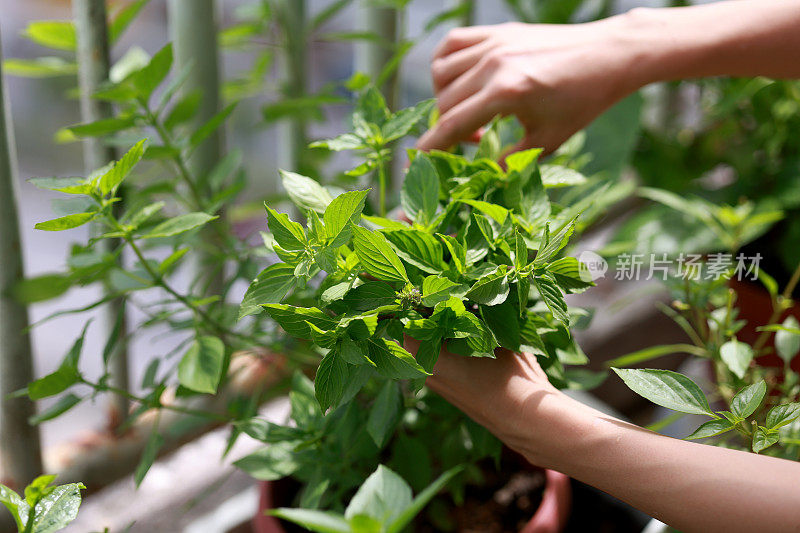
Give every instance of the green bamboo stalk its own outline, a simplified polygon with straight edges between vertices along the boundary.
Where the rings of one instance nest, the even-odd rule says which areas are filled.
[[[28,418],[35,413],[35,405],[25,397],[9,398],[8,394],[25,388],[33,378],[33,366],[31,346],[27,328],[29,324],[27,309],[11,296],[12,289],[24,276],[17,206],[13,136],[6,118],[5,94],[2,79],[2,68],[0,65],[0,253],[3,263],[0,273],[0,476],[8,484],[20,489],[42,472],[40,440],[38,429],[29,425]]]
[[[375,81],[394,54],[400,38],[400,14],[396,8],[371,5],[368,1],[360,8],[361,26],[364,31],[375,33],[383,38],[383,42],[365,41],[356,48],[356,70],[366,73]],[[399,71],[395,71],[380,88],[391,110],[396,110],[399,103]]]
[[[77,56],[79,69],[80,99],[81,116],[84,122],[92,122],[112,117],[114,112],[110,104],[92,97],[108,78],[110,66],[110,57],[105,0],[73,0],[73,11],[78,39]],[[125,301],[121,298],[111,301],[104,309],[106,326],[110,332],[121,315],[121,323],[116,348],[109,361],[110,383],[120,389],[129,390],[129,382],[128,353],[126,339]],[[117,159],[114,147],[106,146],[100,137],[88,137],[83,141],[84,163],[87,174]],[[128,411],[128,400],[120,395],[111,395],[110,400],[112,426],[115,421],[124,419]],[[105,240],[99,242],[109,250],[117,246],[114,242]],[[123,201],[114,205],[118,215],[123,209]]]
[[[182,94],[201,93],[201,103],[192,123],[192,127],[196,128],[205,123],[220,111],[220,80],[219,53],[217,41],[216,5],[214,0],[169,0],[168,7],[170,33],[174,49],[176,71],[182,73],[188,69],[188,76],[181,89]],[[210,197],[210,189],[207,178],[223,156],[223,128],[219,128],[194,151],[188,162],[188,169],[203,196]],[[207,294],[224,296],[225,284],[222,272],[214,268],[215,262],[209,258],[201,259],[199,270],[210,273],[205,284]],[[223,248],[219,235],[210,230],[204,234],[218,250]]]
[[[366,73],[373,81],[377,80],[387,64],[395,53],[401,37],[401,14],[396,8],[373,5],[368,0],[364,0],[365,4],[360,8],[362,31],[372,32],[382,37],[384,42],[369,41],[359,44],[356,49],[355,62],[356,70]],[[399,104],[400,83],[399,68],[390,75],[379,88],[386,100],[388,107],[393,111],[397,109]],[[379,183],[381,202],[385,202],[385,193],[393,190],[395,169],[389,164],[379,172]],[[389,154],[388,161],[395,161],[393,154]]]
[[[280,0],[279,8],[281,28],[284,36],[284,62],[283,72],[285,79],[284,96],[288,98],[301,98],[307,95],[307,74],[308,48],[306,27],[307,21],[307,9],[306,0]],[[283,123],[285,145],[281,147],[282,159],[279,163],[281,167],[298,171],[303,171],[303,154],[308,143],[307,122],[303,117],[295,117]]]
[[[200,106],[193,123],[194,128],[204,123],[220,111],[220,82],[219,55],[217,41],[216,7],[214,0],[168,0],[170,33],[174,48],[176,72],[182,72],[186,69],[191,69],[182,89],[184,94],[200,91],[202,97]],[[189,161],[189,169],[203,190],[207,192],[206,178],[221,158],[223,142],[222,129],[218,129],[215,133],[207,138],[193,153]]]

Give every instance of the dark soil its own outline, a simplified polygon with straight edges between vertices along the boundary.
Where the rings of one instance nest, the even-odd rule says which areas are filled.
[[[531,466],[520,458],[503,456],[499,472],[490,461],[485,464],[483,469],[484,483],[466,486],[464,504],[457,507],[449,506],[447,510],[447,529],[461,533],[500,533],[520,531],[533,516],[540,504],[545,483],[544,472]],[[437,520],[429,513],[420,515],[413,530],[419,533],[429,533],[440,532],[445,529],[441,517]]]

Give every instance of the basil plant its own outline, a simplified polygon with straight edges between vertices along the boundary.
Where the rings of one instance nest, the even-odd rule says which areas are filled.
[[[563,255],[587,199],[562,205],[552,202],[548,190],[585,182],[584,178],[567,166],[540,165],[541,149],[514,152],[498,165],[504,147],[502,122],[492,124],[472,157],[444,151],[407,151],[409,161],[396,207],[384,183],[393,150],[390,144],[422,126],[432,110],[429,102],[391,114],[377,90],[368,87],[359,98],[352,119],[352,132],[315,144],[333,151],[354,151],[362,160],[349,174],[366,180],[373,173],[380,185],[377,196],[369,186],[336,194],[313,179],[283,171],[283,184],[302,218],[266,206],[268,231],[263,240],[280,260],[263,270],[249,287],[241,307],[241,316],[267,312],[289,335],[307,341],[320,356],[313,381],[296,375],[291,395],[293,424],[281,426],[254,419],[241,423],[240,429],[271,445],[239,461],[237,465],[260,479],[277,479],[290,474],[304,483],[300,506],[344,511],[344,516],[330,517],[331,531],[353,529],[361,518],[344,499],[364,478],[352,473],[375,467],[387,456],[397,463],[397,440],[420,439],[420,418],[431,414],[438,399],[423,387],[442,349],[466,357],[494,358],[498,347],[535,355],[556,386],[577,386],[590,373],[565,366],[587,363],[569,328],[587,313],[568,307],[564,295],[584,290],[593,284],[579,260]],[[459,458],[466,463],[499,453],[499,444],[482,428],[467,425],[462,414],[451,408],[440,423],[445,427],[450,419],[464,425],[457,436],[469,450]],[[437,468],[454,465],[440,441],[423,450]],[[396,515],[369,515],[387,530],[395,530]],[[308,514],[281,511],[281,516],[309,526]],[[422,342],[418,353],[411,353],[404,347],[406,336]],[[369,482],[355,496],[391,486]],[[390,471],[378,469],[373,476],[389,476]],[[414,468],[400,473],[414,478]],[[428,483],[418,483],[413,488],[423,490]]]

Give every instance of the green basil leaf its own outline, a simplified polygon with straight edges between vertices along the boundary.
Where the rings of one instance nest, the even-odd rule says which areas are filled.
[[[351,525],[344,518],[332,512],[322,511],[310,509],[304,509],[278,508],[267,512],[268,515],[297,524],[306,529],[321,533],[352,533]]]
[[[759,382],[746,387],[737,393],[732,400],[730,405],[732,413],[741,419],[745,419],[754,413],[761,404],[767,392],[767,387],[765,382],[762,380]]]
[[[308,177],[292,172],[281,170],[282,183],[293,203],[299,208],[303,210],[312,210],[323,214],[333,199],[330,193],[321,185],[316,181]]]
[[[716,419],[707,422],[698,427],[693,433],[685,438],[688,440],[692,440],[710,437],[724,433],[731,430],[735,427],[731,421],[724,419]]]
[[[411,489],[403,479],[387,467],[379,465],[376,471],[368,477],[355,494],[349,504],[345,512],[345,518],[350,519],[359,515],[365,515],[383,523],[390,523],[399,517],[402,511],[412,505],[412,494]]]
[[[440,276],[432,275],[427,277],[423,280],[422,291],[422,304],[428,307],[433,307],[439,303],[447,300],[452,296],[460,298],[468,291],[468,286],[456,283],[447,278]]]
[[[265,204],[268,216],[268,226],[274,237],[276,242],[285,250],[304,250],[307,242],[306,236],[302,226],[300,224],[289,219],[288,215],[276,211]]]
[[[621,369],[611,367],[614,371],[633,391],[654,403],[666,408],[690,414],[701,414],[712,415],[707,399],[701,389],[689,378],[681,374],[671,371],[652,369]]]
[[[355,224],[359,219],[364,206],[365,200],[369,190],[362,191],[353,191],[342,194],[332,200],[325,210],[324,215],[324,219],[327,236],[331,241],[330,247],[337,248],[347,243],[350,237],[349,227],[351,223]]]
[[[753,359],[754,355],[751,347],[747,344],[739,342],[735,339],[724,343],[720,348],[720,356],[722,360],[732,373],[741,379],[743,379],[748,368]]]
[[[378,373],[389,379],[410,379],[422,377],[428,374],[417,362],[410,353],[401,347],[395,342],[380,338],[375,338],[368,341],[370,359],[375,363]]]
[[[263,481],[274,481],[293,474],[301,466],[294,454],[294,442],[281,442],[272,444],[238,460],[233,464],[255,479]]]
[[[104,196],[112,192],[114,192],[141,159],[144,153],[144,146],[147,140],[143,139],[137,143],[118,161],[104,174],[100,177],[98,185],[101,193]]]
[[[786,364],[790,363],[800,351],[800,334],[790,330],[800,330],[800,324],[794,316],[788,316],[781,325],[786,329],[779,329],[775,334],[775,344],[776,352]]]
[[[293,336],[306,339],[311,339],[311,334],[308,324],[309,322],[321,330],[327,331],[337,327],[338,321],[327,314],[316,308],[305,308],[282,304],[265,304],[263,306],[274,320],[288,333]]]
[[[404,530],[413,519],[436,495],[441,490],[447,485],[453,477],[462,471],[463,466],[457,466],[445,472],[415,498],[410,505],[405,506],[394,521],[390,525],[387,529],[387,533],[399,533]]]
[[[172,237],[200,227],[220,217],[214,216],[201,212],[194,212],[175,217],[167,220],[157,225],[147,233],[139,237],[144,239]]]
[[[239,319],[249,315],[260,313],[264,304],[273,304],[280,303],[283,299],[295,286],[297,282],[297,278],[294,273],[294,266],[284,263],[278,263],[265,268],[250,285],[243,298],[239,312]]]
[[[147,473],[156,459],[159,451],[164,445],[164,439],[155,427],[149,437],[136,468],[134,474],[135,487],[139,488]]]
[[[370,231],[359,226],[354,226],[354,248],[360,262],[368,274],[385,281],[409,281],[405,268],[398,256],[381,233]]]
[[[368,433],[378,448],[381,449],[385,446],[388,438],[393,431],[400,417],[402,404],[402,397],[396,383],[390,380],[385,383],[378,394],[372,407],[371,407],[366,427]]]
[[[587,178],[577,171],[568,167],[557,165],[541,165],[540,168],[542,182],[545,188],[558,188],[580,185],[587,182]]]
[[[759,453],[777,443],[779,439],[779,433],[776,431],[768,429],[762,426],[758,426],[753,433],[752,442],[752,449],[754,453]]]
[[[421,102],[412,107],[406,108],[392,115],[381,127],[381,132],[386,142],[390,142],[408,134],[414,126],[429,115],[435,104],[435,99],[430,99]]]
[[[383,231],[383,234],[393,245],[398,256],[408,263],[427,273],[438,273],[447,268],[443,260],[443,251],[441,243],[432,235],[419,230],[406,229],[402,230]]]
[[[153,56],[145,67],[131,74],[128,79],[139,92],[139,97],[144,100],[148,100],[156,88],[162,83],[169,73],[173,62],[173,55],[172,44],[169,43],[158,51]]]
[[[61,231],[75,228],[83,225],[89,222],[96,216],[97,212],[90,212],[86,213],[79,213],[69,215],[43,222],[37,223],[34,227],[37,229],[45,231]]]
[[[37,21],[29,23],[21,35],[44,47],[73,52],[77,49],[77,35],[73,22],[68,20],[51,20],[47,21]]]
[[[499,224],[504,224],[509,214],[509,210],[499,205],[479,200],[461,200],[461,202],[465,203],[480,211],[484,214],[493,219]]]
[[[792,422],[800,416],[800,403],[789,403],[787,404],[777,405],[770,409],[766,417],[766,425],[768,429],[775,430]]]
[[[66,484],[54,488],[38,501],[34,511],[35,513],[32,531],[36,533],[51,533],[63,529],[76,518],[82,500],[80,490],[87,488],[81,483]]]
[[[509,293],[509,286],[507,276],[507,268],[504,266],[499,266],[495,271],[482,277],[475,282],[466,294],[467,298],[476,303],[487,306],[493,306],[498,305],[506,301]]]
[[[219,338],[207,336],[197,338],[178,364],[178,379],[181,385],[196,392],[215,394],[221,379],[225,353],[225,348],[223,343]]]
[[[546,274],[543,276],[538,276],[534,277],[534,284],[545,304],[552,313],[554,318],[565,326],[569,328],[570,321],[567,306],[564,297],[556,283],[550,275]]]
[[[232,113],[236,107],[238,102],[235,102],[228,105],[199,127],[191,136],[189,140],[189,144],[192,149],[199,147],[205,140],[217,131]]]
[[[340,356],[336,350],[330,350],[321,361],[317,370],[315,380],[315,395],[323,412],[329,407],[337,405],[341,399],[345,391],[348,375],[347,364]]]
[[[558,252],[566,246],[574,230],[576,217],[562,226],[556,233],[551,235],[546,230],[543,236],[542,240],[534,262],[534,266],[541,266],[549,262],[555,257]]]
[[[416,155],[409,168],[402,186],[401,195],[401,204],[407,216],[418,223],[427,226],[435,217],[439,202],[439,179],[432,163],[425,154],[420,153]]]
[[[437,234],[440,239],[445,243],[451,255],[451,260],[453,265],[458,273],[462,274],[466,273],[467,260],[466,258],[467,252],[465,246],[455,238],[449,235]]]
[[[43,422],[56,418],[77,405],[84,399],[75,395],[76,394],[69,393],[60,398],[57,403],[47,409],[32,416],[28,419],[29,424],[33,425],[37,425]]]
[[[126,130],[135,126],[137,117],[132,115],[124,116],[98,120],[94,122],[75,125],[68,127],[67,130],[78,137],[97,137],[104,136]]]

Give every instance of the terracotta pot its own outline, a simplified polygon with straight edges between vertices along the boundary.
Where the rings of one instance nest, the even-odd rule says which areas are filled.
[[[539,508],[531,519],[521,531],[521,533],[559,533],[564,530],[568,521],[571,508],[572,492],[569,477],[561,473],[551,470],[544,470],[545,476],[545,486]],[[275,500],[279,490],[274,482],[261,482],[260,487],[260,493],[258,513],[253,521],[253,532],[258,533],[286,533],[280,521],[273,517],[265,515],[266,511],[275,507]]]
[[[770,295],[763,287],[750,282],[733,279],[728,284],[738,293],[737,304],[739,311],[739,318],[748,322],[737,334],[738,340],[752,345],[762,333],[755,328],[767,325],[773,311]],[[757,358],[756,363],[760,366],[782,368],[783,362],[774,352]],[[800,305],[796,305],[784,313],[778,321],[779,323],[791,315],[800,320]],[[791,368],[796,372],[800,372],[800,357],[795,357],[791,364]],[[769,340],[765,346],[774,348],[774,334],[771,334]]]

